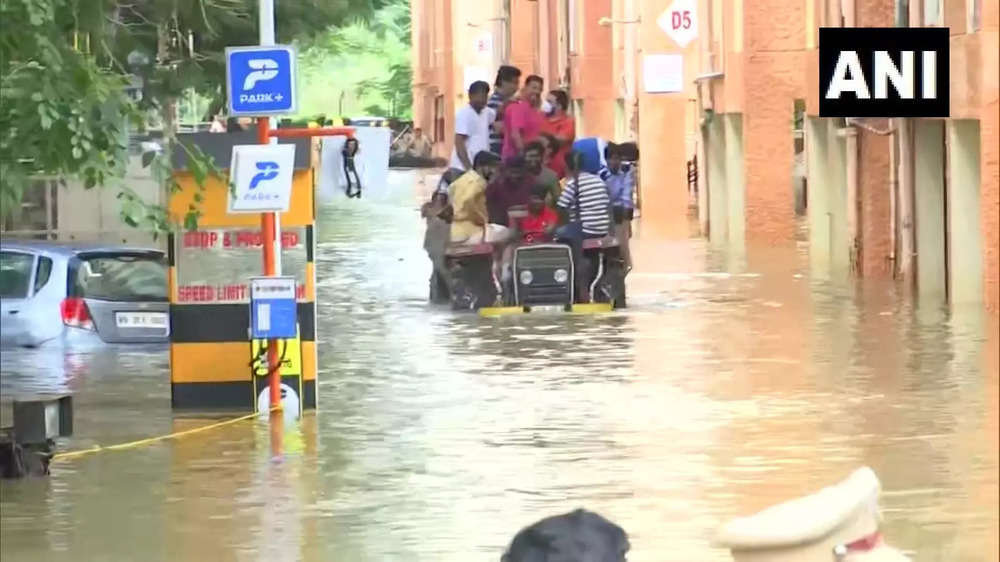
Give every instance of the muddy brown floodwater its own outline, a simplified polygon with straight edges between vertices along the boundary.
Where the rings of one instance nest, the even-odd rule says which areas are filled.
[[[1,483],[0,554],[3,560],[209,560],[463,561],[496,560],[515,531],[539,518],[581,506],[601,512],[628,530],[633,546],[631,561],[725,561],[727,554],[711,546],[712,531],[722,522],[837,481],[861,464],[871,465],[883,480],[886,536],[919,561],[996,561],[998,545],[998,395],[996,322],[974,310],[946,311],[930,304],[910,306],[886,285],[837,283],[811,271],[802,249],[751,249],[749,256],[735,256],[695,238],[679,241],[637,240],[628,311],[600,316],[541,316],[487,320],[426,305],[428,265],[423,252],[414,173],[392,173],[390,198],[337,203],[321,212],[318,229],[320,411],[287,428],[284,460],[272,463],[266,422],[249,422],[147,447],[96,454],[57,464],[50,478]],[[10,350],[2,355],[2,392],[72,391],[76,398],[76,433],[63,449],[121,442],[202,425],[207,421],[172,416],[166,355],[116,350],[84,355]]]

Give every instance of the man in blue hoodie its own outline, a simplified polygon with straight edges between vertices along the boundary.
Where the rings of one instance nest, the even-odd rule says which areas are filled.
[[[608,141],[599,137],[587,137],[576,140],[572,146],[572,151],[579,152],[582,156],[582,171],[596,175],[600,175],[602,169],[606,168],[607,164],[605,155]]]

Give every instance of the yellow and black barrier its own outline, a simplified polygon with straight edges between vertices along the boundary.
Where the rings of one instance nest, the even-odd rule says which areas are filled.
[[[168,239],[170,316],[170,361],[172,406],[176,409],[208,411],[227,410],[255,411],[258,393],[250,353],[254,345],[249,338],[250,317],[249,290],[250,277],[262,275],[262,258],[259,249],[260,215],[227,214],[228,187],[224,179],[210,177],[199,190],[182,157],[175,161],[175,174],[181,189],[170,197],[169,209],[172,222],[179,225],[193,204],[200,209],[198,232],[176,230]],[[296,382],[303,409],[315,408],[317,404],[316,387],[317,370],[315,280],[315,206],[313,153],[310,139],[281,139],[296,144],[295,169],[289,210],[281,214],[282,239],[291,238],[298,249],[304,246],[304,259],[285,261],[283,274],[299,278],[297,317],[299,326],[298,351],[299,375]],[[180,141],[195,144],[215,160],[218,168],[227,169],[233,144],[255,144],[255,135],[238,133],[224,134],[196,133],[178,136]],[[240,250],[239,259],[229,257],[236,248]],[[203,264],[208,272],[196,271]]]

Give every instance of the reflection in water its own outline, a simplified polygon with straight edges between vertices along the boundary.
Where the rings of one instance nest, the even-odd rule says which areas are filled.
[[[321,213],[318,230],[320,411],[284,428],[282,459],[272,461],[267,421],[249,422],[135,450],[108,452],[57,465],[51,479],[3,482],[0,540],[3,560],[93,559],[126,560],[496,560],[515,531],[540,517],[582,506],[606,514],[629,531],[636,561],[727,560],[709,541],[720,522],[839,480],[860,464],[870,464],[885,482],[886,534],[920,561],[997,560],[997,345],[995,323],[974,312],[910,308],[888,288],[868,279],[862,288],[809,277],[803,253],[755,247],[735,258],[696,239],[678,242],[636,241],[629,311],[600,316],[541,316],[483,320],[426,305],[428,265],[419,240],[422,232],[410,174],[392,174],[397,200],[341,202]],[[68,447],[118,442],[194,427],[206,421],[172,417],[165,355],[121,351],[61,356],[46,352],[3,353],[2,395],[41,391],[73,392],[76,398],[76,434]]]

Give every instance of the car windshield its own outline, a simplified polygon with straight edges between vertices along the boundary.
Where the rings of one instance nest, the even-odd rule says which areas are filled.
[[[161,255],[150,253],[117,253],[85,256],[77,269],[74,294],[84,298],[114,301],[167,301],[167,266],[165,258]]]
[[[9,298],[16,299],[28,297],[30,279],[35,257],[24,253],[4,251],[0,253],[0,298]]]

